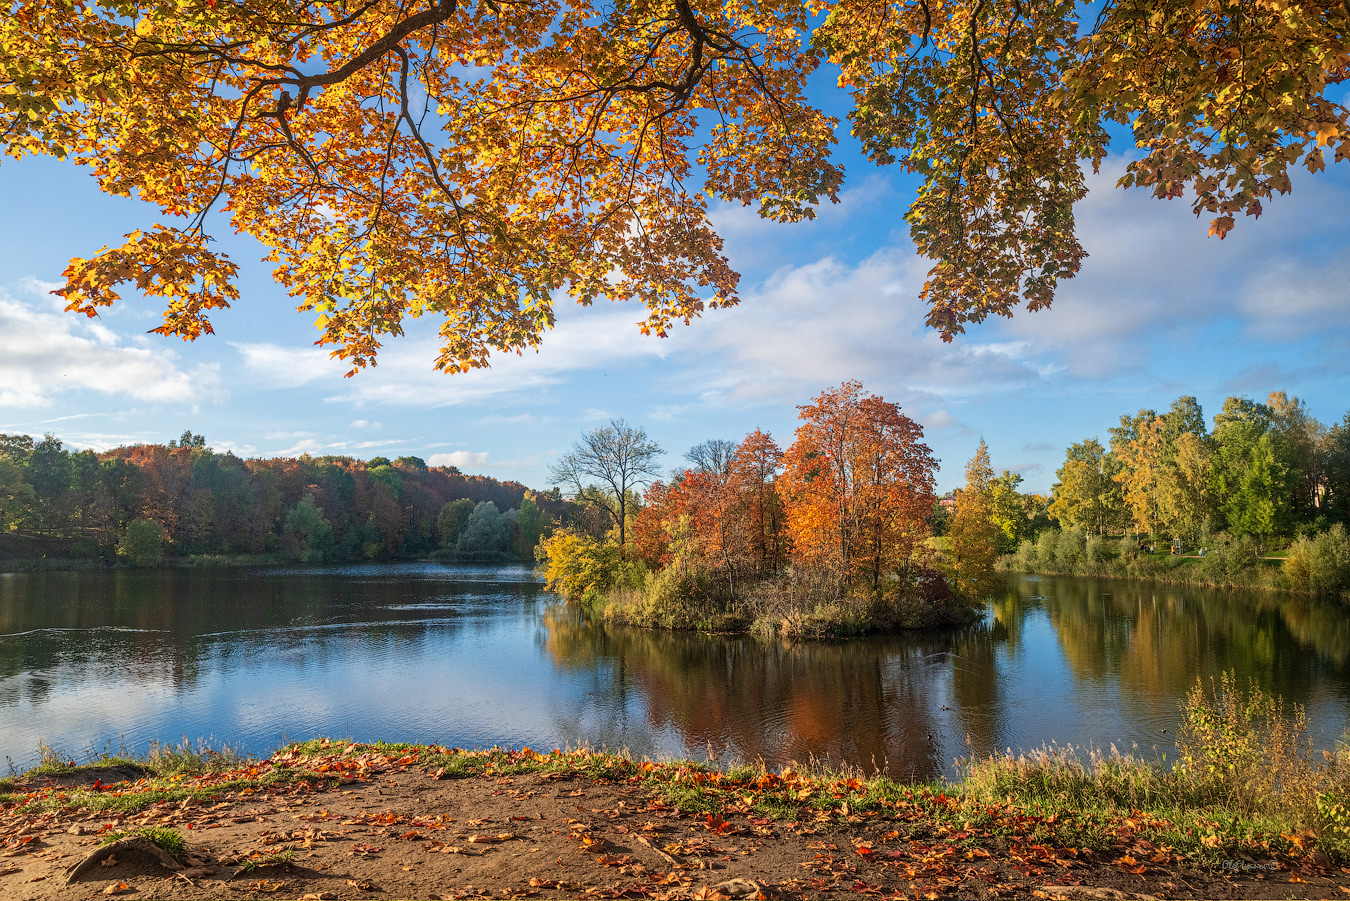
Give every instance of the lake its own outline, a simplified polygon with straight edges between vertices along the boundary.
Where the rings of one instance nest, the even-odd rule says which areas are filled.
[[[186,569],[0,574],[0,753],[22,768],[36,762],[40,742],[74,758],[190,738],[262,754],[288,741],[320,736],[440,743],[449,746],[588,746],[652,755],[780,764],[816,758],[918,779],[952,774],[955,757],[1058,742],[1173,755],[1179,703],[1197,679],[1229,670],[1306,707],[1315,743],[1330,747],[1350,722],[1350,607],[1303,598],[1088,579],[1015,576],[981,623],[967,629],[838,642],[767,642],[751,638],[662,633],[590,624],[543,590],[528,566],[478,567],[412,563],[295,569]]]

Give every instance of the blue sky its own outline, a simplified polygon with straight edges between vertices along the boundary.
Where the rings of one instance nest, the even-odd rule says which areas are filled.
[[[643,337],[635,327],[642,311],[632,304],[559,308],[558,324],[538,354],[499,357],[490,370],[449,377],[432,370],[435,322],[410,322],[407,336],[387,343],[378,367],[351,378],[314,343],[312,323],[272,281],[259,246],[217,227],[221,244],[241,267],[241,301],[212,317],[217,333],[192,343],[145,334],[160,321],[156,304],[124,291],[124,303],[95,321],[65,313],[50,292],[72,254],[85,256],[160,217],[137,201],[101,195],[85,170],[46,159],[2,160],[0,171],[0,432],[55,433],[74,448],[166,441],[188,428],[240,456],[313,454],[418,455],[430,461],[545,488],[548,465],[584,431],[618,416],[645,427],[677,465],[684,450],[706,438],[739,438],[757,426],[771,431],[786,448],[796,424],[796,407],[825,388],[854,377],[920,422],[941,465],[939,488],[955,488],[982,435],[996,467],[1022,472],[1027,490],[1048,491],[1068,443],[1105,434],[1121,414],[1194,393],[1210,417],[1230,393],[1260,398],[1280,388],[1305,399],[1313,415],[1330,424],[1350,409],[1350,189],[1347,166],[1295,179],[1293,194],[1270,201],[1261,220],[1242,219],[1225,241],[1210,238],[1185,201],[1167,203],[1112,187],[1129,157],[1109,157],[1078,212],[1079,235],[1089,254],[1079,278],[1063,284],[1053,310],[982,324],[948,345],[924,328],[918,291],[928,264],[913,252],[902,217],[916,182],[858,160],[843,124],[840,145],[850,173],[842,201],[811,223],[786,226],[764,222],[751,209],[719,207],[714,212],[731,262],[743,274],[741,307],[709,314],[665,339]]]

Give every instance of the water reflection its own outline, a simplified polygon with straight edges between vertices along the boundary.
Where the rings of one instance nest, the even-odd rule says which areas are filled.
[[[813,758],[854,763],[867,768],[889,766],[890,771],[927,779],[941,771],[940,743],[930,714],[946,683],[952,639],[950,635],[837,643],[766,643],[751,638],[658,632],[590,624],[576,611],[554,606],[541,617],[541,644],[561,669],[594,674],[595,696],[607,698],[610,709],[628,710],[627,696],[636,692],[647,728],[677,735],[684,754],[773,764]],[[565,732],[581,733],[585,710],[561,714]]]
[[[528,569],[399,565],[310,570],[47,573],[0,576],[0,753],[29,762],[40,739],[75,753],[112,744],[215,734],[261,753],[288,738],[325,734],[480,745],[596,745],[649,754],[711,755],[724,762],[761,760],[772,766],[816,757],[919,779],[950,773],[953,757],[1059,742],[1137,745],[1171,754],[1179,703],[1197,678],[1229,669],[1307,708],[1318,744],[1329,745],[1346,726],[1350,700],[1350,619],[1344,606],[1300,598],[1065,578],[1015,580],[976,626],[956,631],[832,643],[777,643],[745,638],[650,632],[592,624],[543,593]]]

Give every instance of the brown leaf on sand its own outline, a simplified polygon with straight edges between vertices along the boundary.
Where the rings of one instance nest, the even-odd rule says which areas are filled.
[[[515,833],[506,832],[493,835],[472,835],[468,840],[470,843],[493,844],[510,840],[516,837]]]
[[[100,867],[111,867],[118,864],[117,856],[111,855],[99,862]]]
[[[108,886],[102,890],[102,894],[109,895],[119,895],[133,893],[138,890],[124,882],[120,882]]]
[[[332,891],[322,891],[305,894],[301,897],[300,901],[332,901],[337,897]]]
[[[718,898],[737,899],[759,899],[764,897],[761,884],[753,880],[742,878],[734,878],[717,884],[710,887],[710,897]]]

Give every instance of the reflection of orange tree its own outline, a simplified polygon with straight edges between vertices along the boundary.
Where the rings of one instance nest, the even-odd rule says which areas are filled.
[[[924,657],[949,647],[949,639],[876,640],[843,644],[793,644],[609,626],[589,621],[574,610],[561,605],[544,613],[545,647],[558,666],[585,671],[604,664],[640,691],[649,723],[654,729],[672,728],[692,754],[711,746],[740,758],[775,763],[812,757],[854,761],[865,767],[887,763],[896,775],[934,776],[940,767],[930,714],[931,683],[942,676],[922,663]]]

